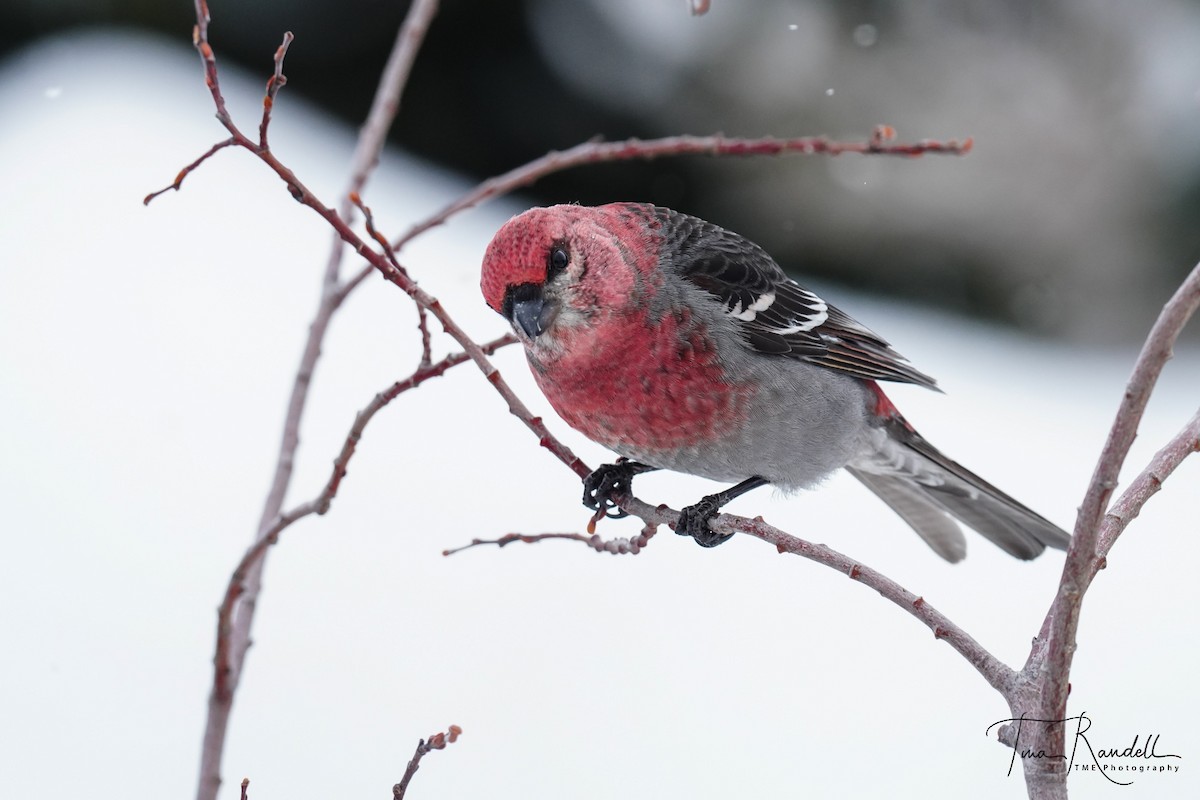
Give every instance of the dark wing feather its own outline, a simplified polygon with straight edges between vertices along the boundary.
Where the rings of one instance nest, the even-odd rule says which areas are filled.
[[[664,256],[678,273],[719,300],[741,328],[749,345],[761,353],[795,358],[871,380],[907,382],[937,390],[936,380],[917,370],[878,335],[792,280],[761,247],[734,233],[700,219],[665,209],[656,209],[665,224]]]

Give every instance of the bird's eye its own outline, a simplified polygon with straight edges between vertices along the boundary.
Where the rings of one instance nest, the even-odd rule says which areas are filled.
[[[566,269],[569,261],[569,257],[565,247],[560,245],[551,246],[548,256],[547,271],[547,280],[551,279],[559,273]]]

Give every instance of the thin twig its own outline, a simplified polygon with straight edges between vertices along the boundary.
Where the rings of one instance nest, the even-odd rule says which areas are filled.
[[[286,85],[287,79],[283,72],[283,65],[288,48],[294,39],[294,35],[290,31],[285,33],[281,44],[274,55],[274,72],[268,80],[263,103],[263,111],[259,129],[259,147],[264,150],[269,149],[268,138],[268,131],[275,98],[280,90]]]
[[[1108,510],[1101,525],[1097,546],[1097,557],[1094,561],[1093,574],[1103,568],[1105,560],[1116,540],[1133,519],[1137,517],[1145,503],[1160,490],[1163,484],[1187,456],[1200,451],[1200,410],[1193,417],[1175,437],[1157,452],[1145,469],[1129,485],[1123,494]]]
[[[456,725],[451,725],[446,733],[436,733],[427,740],[419,740],[417,747],[412,758],[408,763],[401,781],[393,786],[393,800],[403,800],[409,784],[420,765],[421,760],[431,751],[443,749],[449,744],[454,743],[462,733],[462,729]]]
[[[408,272],[399,262],[393,249],[387,238],[380,233],[375,225],[373,213],[369,207],[365,205],[357,192],[351,192],[348,198],[353,207],[358,209],[364,216],[366,230],[369,236],[381,246],[382,253],[388,261],[392,268],[408,278]],[[342,214],[341,219],[347,219],[346,215]]]
[[[356,148],[351,159],[351,177],[343,193],[338,212],[342,218],[349,220],[353,212],[352,195],[360,195],[376,166],[393,122],[399,110],[401,99],[417,55],[439,6],[438,0],[416,0],[410,8],[398,32],[372,102],[372,106],[360,131]],[[340,279],[340,269],[345,247],[341,237],[334,234],[325,274],[325,286],[333,292]],[[353,286],[336,288],[343,298],[352,292],[361,279]]]
[[[946,141],[924,140],[913,143],[894,143],[895,131],[891,126],[880,125],[866,141],[835,141],[824,137],[762,138],[729,138],[721,135],[701,136],[685,135],[646,140],[633,138],[615,142],[589,140],[562,151],[553,151],[502,174],[487,179],[434,214],[412,226],[393,242],[393,249],[399,253],[407,243],[428,230],[441,225],[456,214],[534,183],[550,174],[585,165],[617,161],[691,155],[728,156],[778,155],[790,153],[835,155],[846,153],[916,157],[926,154],[964,155],[973,148],[973,139]],[[343,291],[350,291],[370,275],[373,269],[368,264],[345,282]]]
[[[394,244],[398,252],[406,243],[427,230],[442,224],[451,216],[493,198],[529,185],[550,174],[579,166],[606,162],[690,155],[729,156],[775,156],[788,153],[837,155],[847,153],[915,157],[929,153],[963,155],[972,149],[972,140],[942,142],[929,140],[913,143],[892,143],[895,131],[889,126],[879,126],[867,141],[836,141],[824,137],[762,138],[728,138],[721,135],[701,136],[685,135],[646,140],[634,138],[616,142],[588,141],[562,151],[553,151],[524,165],[487,180],[431,216],[408,229]]]
[[[148,205],[157,197],[169,191],[178,191],[187,176],[220,150],[238,143],[236,139],[230,138],[217,143],[194,161],[180,170],[173,183],[163,188],[150,193],[143,198],[143,204]]]
[[[575,533],[553,533],[531,534],[510,533],[495,539],[473,539],[468,544],[442,551],[442,556],[450,556],[475,547],[493,545],[499,548],[518,542],[529,544],[552,539],[572,540],[582,542],[598,552],[605,552],[617,555],[631,554],[636,555],[644,548],[657,531],[657,525],[647,524],[640,534],[631,538],[617,538],[606,540],[595,534],[587,535]]]
[[[357,192],[352,192],[349,196],[350,201],[363,215],[367,232],[381,247],[384,254],[394,268],[408,275],[397,259],[394,250],[385,236],[376,228],[373,214],[368,206],[364,204]],[[424,306],[417,304],[418,328],[420,334],[422,350],[418,368],[427,368],[432,362],[432,344],[430,331],[428,325],[428,312]],[[367,270],[374,269],[368,264]],[[348,290],[352,291],[354,287],[350,286]]]
[[[418,328],[420,333],[422,344],[422,353],[419,365],[422,367],[429,365],[432,359],[432,348],[431,336],[428,324],[428,316],[426,311],[422,306],[417,306],[418,314]]]

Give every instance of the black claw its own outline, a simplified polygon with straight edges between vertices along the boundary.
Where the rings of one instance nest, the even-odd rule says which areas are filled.
[[[707,496],[694,505],[686,507],[681,510],[675,531],[678,535],[691,536],[700,546],[710,548],[719,545],[732,538],[733,534],[718,534],[709,527],[709,522],[719,513],[718,496]]]
[[[613,464],[601,465],[584,479],[583,505],[595,511],[603,510],[604,515],[611,518],[622,518],[628,514],[618,508],[613,499],[614,494],[631,494],[632,478],[638,474],[656,469],[623,457]]]
[[[697,503],[682,510],[674,532],[680,535],[691,536],[700,546],[712,548],[732,538],[733,534],[718,534],[709,527],[709,523],[719,512],[721,507],[732,500],[751,490],[767,483],[765,479],[755,476],[745,480],[727,490],[703,498]]]

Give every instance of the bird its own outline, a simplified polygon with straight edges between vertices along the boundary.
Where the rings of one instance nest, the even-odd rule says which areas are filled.
[[[734,485],[682,509],[674,531],[710,548],[730,539],[709,526],[726,502],[767,484],[786,490],[813,488],[842,468],[894,510],[941,558],[957,563],[967,552],[961,522],[1019,560],[1033,559],[1049,547],[1065,550],[1071,538],[1065,531],[943,454],[916,431],[882,390],[880,382],[908,383],[939,391],[935,380],[914,367],[884,339],[790,277],[764,249],[740,235],[692,215],[645,203],[622,202],[598,206],[569,204],[529,209],[506,222],[488,244],[482,262],[480,287],[486,303],[507,320],[524,350],[534,381],[566,424],[620,456],[584,479],[584,505],[612,516],[624,516],[613,498],[631,490],[634,476],[655,470],[672,470]]]

